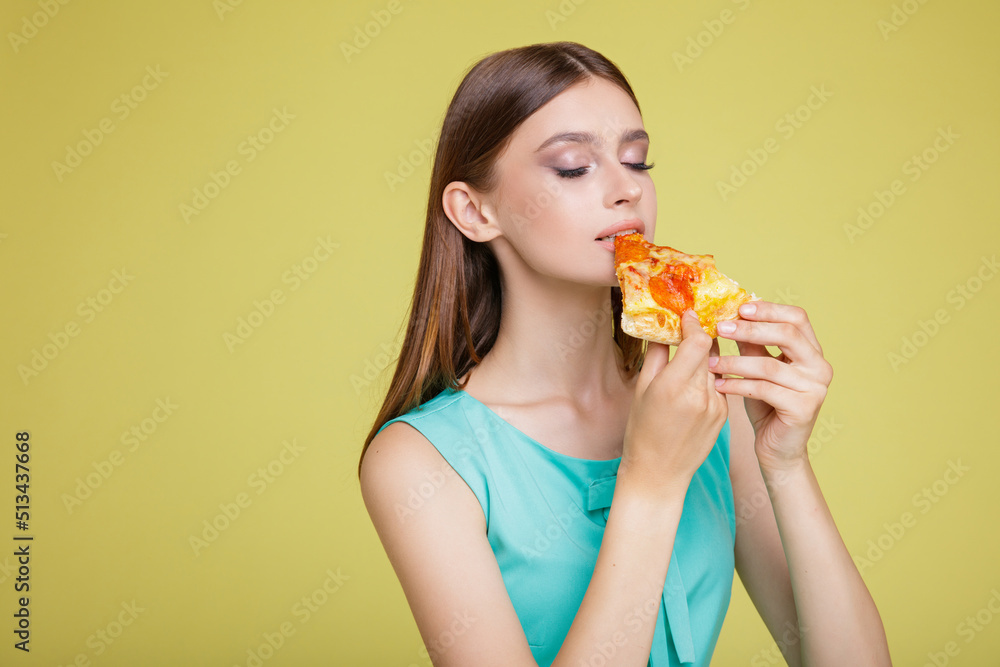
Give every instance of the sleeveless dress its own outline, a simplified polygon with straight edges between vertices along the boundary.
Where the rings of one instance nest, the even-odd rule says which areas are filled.
[[[557,655],[583,599],[593,573],[610,510],[621,457],[608,460],[581,459],[553,451],[523,433],[464,390],[446,389],[425,403],[381,426],[402,420],[422,433],[473,491],[485,514],[488,536],[508,593],[537,663],[548,667]],[[729,470],[729,424],[727,419],[711,452],[693,477],[686,496],[658,610],[649,662],[650,667],[692,665],[708,667],[729,606],[734,572],[735,513]],[[633,641],[642,619],[652,616],[652,608],[637,608],[624,618],[625,636]],[[613,664],[614,644],[598,648],[605,660],[595,657],[595,664]]]

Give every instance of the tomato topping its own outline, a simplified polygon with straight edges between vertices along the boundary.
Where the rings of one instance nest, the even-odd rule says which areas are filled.
[[[671,265],[659,274],[650,278],[649,287],[652,299],[661,306],[676,312],[679,316],[685,310],[694,306],[694,296],[692,290],[692,282],[698,279],[697,272],[691,267],[684,265]]]
[[[646,259],[649,255],[649,249],[640,241],[635,241],[632,237],[639,237],[639,235],[629,235],[623,236],[615,237],[615,263],[620,264],[628,262],[640,262]]]

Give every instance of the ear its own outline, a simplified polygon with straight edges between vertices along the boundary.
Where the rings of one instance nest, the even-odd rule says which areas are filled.
[[[481,242],[489,241],[501,235],[501,231],[497,225],[490,205],[484,196],[465,182],[456,181],[448,184],[444,190],[442,197],[444,211],[449,220],[458,228],[461,233],[472,241]]]

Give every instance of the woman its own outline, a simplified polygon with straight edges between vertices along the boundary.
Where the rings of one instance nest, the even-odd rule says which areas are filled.
[[[402,586],[432,661],[438,665],[708,665],[729,603],[734,568],[790,665],[891,665],[878,611],[841,540],[809,465],[806,445],[833,374],[802,308],[761,301],[720,335],[736,341],[740,355],[718,356],[718,346],[689,312],[682,319],[683,339],[670,360],[668,346],[641,342],[620,331],[621,296],[614,273],[612,235],[631,230],[654,237],[656,198],[646,159],[650,144],[633,91],[614,63],[582,45],[560,41],[497,52],[473,66],[459,86],[444,119],[433,167],[423,246],[408,328],[388,394],[363,450],[358,472],[365,504]],[[734,507],[756,507],[736,521]],[[764,345],[777,346],[783,354],[773,358]]]

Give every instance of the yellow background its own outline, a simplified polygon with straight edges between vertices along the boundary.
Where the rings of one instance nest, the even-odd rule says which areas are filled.
[[[1000,250],[998,212],[1000,5],[992,1],[896,2],[898,30],[886,31],[895,9],[892,1],[638,3],[517,1],[468,3],[386,2],[235,3],[225,12],[211,2],[69,2],[48,18],[42,3],[19,0],[0,9],[2,116],[0,263],[3,362],[0,371],[0,450],[1,554],[13,554],[14,433],[31,432],[31,653],[13,650],[14,556],[0,556],[0,664],[63,665],[82,657],[95,665],[246,665],[269,633],[294,629],[264,665],[427,665],[418,632],[360,498],[355,470],[359,451],[385,389],[415,274],[430,169],[419,148],[434,140],[449,99],[467,68],[489,52],[541,41],[576,40],[605,53],[629,76],[643,108],[660,202],[656,240],[688,251],[714,253],[722,269],[762,297],[805,307],[836,374],[821,415],[832,426],[814,442],[813,465],[849,551],[861,558],[880,540],[887,549],[863,570],[899,665],[920,665],[955,641],[954,665],[993,665],[1000,650],[1000,618],[969,638],[957,629],[999,590],[997,384],[1000,281],[983,262]],[[774,644],[738,579],[713,665],[781,664],[763,657]],[[724,200],[717,185],[771,137],[779,149]],[[861,236],[844,231],[897,178],[906,189]],[[940,127],[958,136],[916,182],[903,171],[908,160],[932,148]],[[104,119],[114,127],[68,174],[53,168]],[[282,299],[243,342],[227,345],[226,337],[277,289]],[[189,540],[238,500],[250,501],[197,555]],[[181,213],[228,163],[239,169],[196,216]],[[67,506],[66,497],[115,457],[120,464],[80,503]],[[343,50],[374,17],[392,17],[349,62]],[[95,639],[133,603],[143,609],[110,645]],[[131,452],[120,436],[144,422],[151,435]],[[775,125],[796,110],[807,120],[788,138]],[[19,374],[46,345],[51,358],[36,376]],[[953,291],[959,283],[981,288],[959,308]],[[951,460],[970,469],[952,485],[943,480]],[[905,511],[916,517],[897,540],[889,530]],[[913,497],[936,483],[946,493],[922,505]],[[706,44],[690,63],[677,63],[690,40]],[[930,336],[917,333],[940,310],[946,320]],[[295,117],[268,136],[275,108]],[[249,161],[248,135],[272,140]],[[301,598],[325,600],[303,623]],[[831,96],[804,112],[813,85]],[[60,349],[53,340],[73,322],[80,328]],[[890,353],[902,354],[905,337],[917,352],[894,366]],[[257,469],[281,470],[262,490]],[[298,285],[289,276],[295,265],[313,270]],[[158,423],[157,399],[178,406]],[[136,103],[126,118],[118,112],[123,94]],[[278,465],[284,441],[301,448]],[[112,280],[115,270],[134,276],[124,288]],[[87,310],[87,299],[104,300],[100,312]],[[410,174],[390,188],[385,174]],[[314,253],[320,237],[337,248]]]

